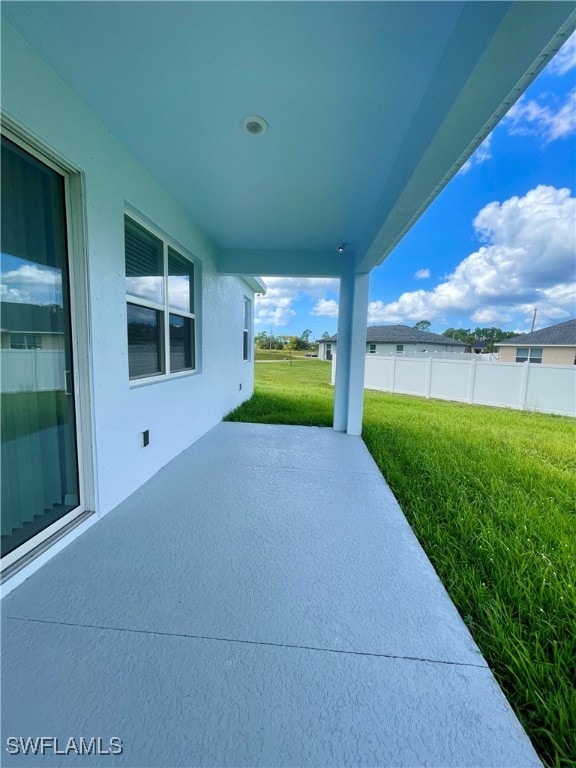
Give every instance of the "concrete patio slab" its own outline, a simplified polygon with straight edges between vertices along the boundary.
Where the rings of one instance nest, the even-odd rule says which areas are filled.
[[[215,428],[3,600],[3,735],[118,736],[125,741],[125,754],[106,759],[127,766],[230,765],[532,766],[540,763],[362,441],[327,429],[224,423]],[[37,764],[39,757],[5,756],[6,765]],[[47,764],[76,765],[69,754],[56,764],[52,754]]]
[[[105,760],[119,766],[409,766],[534,766],[520,726],[512,722],[504,698],[494,696],[493,682],[488,669],[297,649],[211,641],[182,637],[10,620],[6,652],[13,662],[8,669],[7,687],[36,693],[20,707],[11,706],[5,721],[5,734],[36,734],[41,723],[41,733],[59,736],[62,745],[70,735],[100,735],[106,742],[114,735],[123,739],[125,754]],[[37,764],[39,758],[5,757],[5,765]],[[62,764],[84,766],[88,758],[70,755]],[[54,755],[48,755],[42,763],[54,766]]]

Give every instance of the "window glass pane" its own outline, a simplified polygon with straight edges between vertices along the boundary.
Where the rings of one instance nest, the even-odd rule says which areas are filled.
[[[194,309],[193,295],[194,293],[194,282],[193,263],[170,248],[168,250],[168,296],[169,306],[175,309],[179,309],[183,311],[193,313]]]
[[[249,340],[248,332],[249,331],[245,330],[243,332],[243,360],[247,362],[249,355],[249,349],[248,338]]]
[[[541,348],[531,348],[530,351],[530,361],[533,362],[541,362],[543,353],[543,349]]]
[[[125,222],[126,291],[129,295],[157,303],[164,303],[163,260],[163,242],[126,216]]]
[[[193,369],[195,365],[194,356],[193,334],[194,328],[194,320],[186,317],[170,314],[169,318],[170,328],[170,365],[171,371],[176,371]]]
[[[403,344],[400,344],[396,345],[396,351],[399,352],[403,352],[404,348],[404,346]]]
[[[128,304],[127,308],[128,324],[128,340],[129,374],[130,378],[136,378],[149,375],[159,374],[163,372],[162,358],[162,339],[163,333],[162,312],[144,307]]]
[[[8,140],[2,139],[1,209],[1,261],[0,404],[2,414],[1,453],[1,555],[7,554],[42,531],[79,505],[79,496],[73,375],[64,178]]]
[[[10,334],[10,349],[26,349],[25,337],[26,339],[25,334]]]
[[[517,356],[519,357],[523,357],[527,358],[528,356],[528,352],[529,352],[528,348],[517,348]]]

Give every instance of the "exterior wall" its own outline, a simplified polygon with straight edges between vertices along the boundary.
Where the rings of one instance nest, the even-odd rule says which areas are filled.
[[[322,360],[328,360],[328,353],[327,344],[331,345],[331,353],[335,355],[337,345],[336,342],[324,342],[320,341],[319,344],[318,354],[318,358]]]
[[[542,364],[569,365],[573,365],[575,361],[576,351],[576,347],[561,347],[543,346],[542,359]],[[507,363],[516,361],[516,353],[517,347],[505,346],[500,346],[500,362],[505,362]],[[539,346],[535,344],[530,347],[536,347]]]
[[[397,352],[397,344],[385,343],[376,343],[376,350],[373,354],[369,352],[370,343],[366,343],[366,354],[372,357],[400,354],[420,354],[418,355],[435,354],[439,355],[446,354],[460,354],[465,353],[465,347],[456,347],[446,344],[403,344],[404,350],[400,353]],[[328,359],[326,355],[326,342],[319,342],[319,358],[324,360]],[[337,342],[331,342],[332,346],[332,353],[335,354],[337,350]]]
[[[542,362],[551,365],[573,365],[576,358],[576,347],[545,347],[542,351]]]
[[[500,348],[499,361],[502,363],[514,363],[516,358],[516,347],[508,347],[502,346]]]
[[[103,127],[86,105],[74,95],[9,25],[4,22],[2,32],[3,65],[2,105],[7,115],[24,130],[81,171],[84,178],[87,269],[90,303],[87,311],[90,343],[92,417],[97,511],[101,515],[109,511],[181,451],[218,423],[224,414],[253,394],[253,362],[243,362],[243,336],[244,296],[253,299],[253,292],[241,278],[220,276],[215,269],[215,247],[168,194]],[[131,387],[128,375],[124,249],[124,213],[132,211],[201,261],[202,298],[198,331],[200,373]],[[150,446],[141,448],[141,432],[150,429]]]
[[[41,349],[46,350],[62,349],[63,346],[62,333],[50,333],[33,331],[29,334],[39,338],[41,345]],[[0,349],[11,349],[11,336],[15,333],[3,331],[0,335]],[[18,335],[23,332],[16,332],[16,335]]]
[[[575,363],[576,351],[576,347],[544,347],[542,361],[543,364],[559,364],[572,365]]]

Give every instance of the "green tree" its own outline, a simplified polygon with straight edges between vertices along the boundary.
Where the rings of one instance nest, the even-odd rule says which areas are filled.
[[[469,329],[463,329],[449,328],[442,334],[448,337],[472,345],[477,342],[489,342],[485,348],[487,352],[495,351],[495,344],[500,341],[517,336],[515,332],[505,331],[496,327],[478,327],[473,330]]]
[[[255,336],[254,340],[255,346],[259,349],[266,349],[270,348],[270,338],[265,331],[261,331]]]
[[[294,335],[291,335],[288,340],[287,347],[288,349],[294,351],[300,349],[300,347],[301,343],[302,343],[300,338]]]
[[[431,322],[426,320],[422,320],[415,323],[414,328],[415,328],[422,331],[429,331],[431,324]]]
[[[443,333],[444,336],[469,344],[473,342],[474,338],[470,329],[456,328],[447,328]]]

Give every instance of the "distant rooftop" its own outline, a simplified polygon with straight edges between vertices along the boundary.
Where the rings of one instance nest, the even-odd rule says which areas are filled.
[[[496,346],[516,346],[520,344],[525,345],[533,345],[531,344],[558,346],[576,346],[576,319],[567,321],[530,333],[517,336],[497,343]]]
[[[367,327],[366,343],[395,343],[440,344],[448,345],[458,347],[470,346],[458,340],[454,340],[446,336],[420,330],[416,328],[403,325],[383,325],[381,326],[371,326]],[[325,339],[320,339],[319,341],[337,342],[337,334]]]

